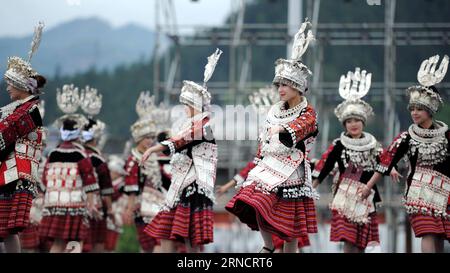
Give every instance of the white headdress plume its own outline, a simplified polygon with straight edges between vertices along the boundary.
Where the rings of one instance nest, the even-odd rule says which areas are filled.
[[[85,88],[81,90],[80,99],[80,105],[83,111],[91,118],[99,114],[100,111],[102,106],[102,95],[98,93],[98,89],[87,86]]]
[[[80,104],[80,102],[79,89],[72,84],[69,85],[67,84],[62,87],[62,89],[58,88],[57,89],[57,104],[61,111],[65,113],[66,114],[72,114],[76,112]]]
[[[341,97],[345,100],[354,100],[363,98],[369,91],[371,86],[372,74],[367,72],[366,70],[361,71],[361,70],[358,66],[355,71],[356,72],[349,71],[346,76],[342,75],[340,79],[339,89],[339,93]]]
[[[206,89],[206,84],[209,80],[213,74],[216,66],[218,62],[223,51],[217,48],[215,52],[206,59],[208,59],[208,63],[205,65],[204,78],[203,83],[204,81],[204,86]]]
[[[292,48],[291,59],[294,60],[300,60],[303,55],[306,51],[311,41],[314,41],[315,39],[311,29],[308,30],[307,35],[305,35],[305,32],[308,26],[311,27],[312,25],[308,20],[308,18],[306,18],[304,23],[301,24],[301,26],[299,30],[296,34],[294,38],[294,40]]]
[[[42,22],[39,22],[37,26],[35,27],[33,40],[32,41],[30,50],[28,54],[28,60],[26,60],[30,63],[33,56],[39,47],[41,40],[43,29],[45,26],[46,25]]]
[[[438,69],[436,70],[437,65],[439,61],[440,57],[439,55],[435,55],[426,60],[423,61],[421,65],[417,75],[418,81],[422,86],[428,87],[433,86],[441,82],[444,78],[447,72],[449,61],[449,56],[445,55]]]

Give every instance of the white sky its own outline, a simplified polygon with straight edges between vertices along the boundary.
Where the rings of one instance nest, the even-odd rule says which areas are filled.
[[[64,22],[70,21],[76,18],[82,18],[95,16],[106,20],[116,27],[132,23],[146,27],[154,30],[155,0],[15,0],[13,1],[2,1],[0,8],[0,37],[9,36],[19,37],[32,33],[34,27],[38,21],[44,21],[47,28],[52,28],[57,25]],[[199,0],[195,2],[188,0],[173,0],[176,15],[177,23],[181,25],[202,25],[207,26],[218,25],[224,22],[227,16],[237,4],[237,0]],[[160,18],[164,18],[163,14]]]

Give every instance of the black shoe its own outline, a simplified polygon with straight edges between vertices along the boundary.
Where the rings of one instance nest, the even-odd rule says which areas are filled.
[[[267,251],[269,253],[274,253],[275,249],[275,247],[272,249],[270,249],[264,246],[260,251],[259,253],[266,253],[262,251]]]

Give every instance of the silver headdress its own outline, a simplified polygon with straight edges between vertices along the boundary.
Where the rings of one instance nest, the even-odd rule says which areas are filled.
[[[160,105],[153,110],[152,117],[155,123],[157,131],[157,133],[165,132],[169,133],[171,129],[171,125],[170,108],[163,103],[160,104]]]
[[[154,137],[157,131],[155,121],[152,115],[156,107],[153,96],[150,96],[150,91],[141,92],[136,104],[136,111],[139,117],[137,121],[130,128],[133,138],[135,142],[139,142],[143,137],[148,136]]]
[[[72,84],[66,84],[61,89],[57,87],[57,104],[59,108],[65,115],[59,118],[55,122],[55,127],[61,128],[64,121],[67,120],[72,120],[76,122],[75,128],[80,129],[89,122],[83,115],[74,113],[79,109],[80,103],[79,89]]]
[[[275,76],[273,80],[273,85],[285,84],[303,93],[307,90],[308,86],[307,81],[308,77],[312,75],[312,73],[308,68],[308,67],[301,62],[301,58],[306,51],[311,41],[316,40],[311,30],[309,30],[305,36],[305,32],[308,26],[311,27],[311,23],[306,19],[295,36],[294,39],[291,56],[291,59],[288,60],[284,59],[278,59],[275,64]]]
[[[372,74],[363,69],[362,73],[360,68],[356,68],[355,72],[349,71],[346,76],[342,75],[340,79],[339,90],[339,94],[345,100],[335,108],[335,114],[341,123],[350,118],[355,118],[361,120],[365,123],[370,116],[374,115],[372,107],[362,99],[369,91],[371,86]]]
[[[100,111],[102,106],[102,95],[98,93],[98,89],[87,86],[85,88],[81,90],[80,97],[80,105],[84,113],[88,115],[88,117],[93,117],[99,114]]]
[[[104,131],[106,127],[105,123],[97,119],[94,119],[94,116],[98,115],[101,109],[102,105],[102,95],[98,93],[98,89],[87,86],[81,90],[80,99],[80,106],[84,113],[88,115],[88,118],[96,122],[86,130],[86,127],[83,133],[83,139],[85,142],[89,141],[93,139],[100,139],[104,135]]]
[[[408,107],[416,106],[423,107],[432,114],[436,113],[440,105],[443,101],[439,94],[433,89],[435,85],[439,84],[444,78],[447,72],[449,61],[449,57],[445,55],[437,71],[436,68],[440,58],[439,55],[436,55],[424,61],[423,61],[421,65],[417,75],[418,81],[421,84],[417,86],[412,86],[407,89],[407,92],[410,97],[409,105]]]
[[[26,91],[32,94],[40,94],[40,90],[37,86],[37,81],[33,77],[37,75],[36,70],[35,72],[30,63],[33,56],[37,50],[40,44],[42,33],[44,27],[44,23],[40,22],[35,28],[34,35],[31,45],[31,48],[28,54],[27,62],[21,58],[16,56],[10,57],[8,59],[7,71],[5,73],[4,77],[6,82],[14,86],[15,88]]]
[[[208,112],[211,101],[211,94],[207,90],[206,84],[212,76],[214,72],[216,66],[220,57],[223,52],[219,49],[216,50],[212,55],[208,57],[208,62],[205,67],[204,76],[204,81],[202,86],[192,81],[183,81],[183,85],[180,96],[180,102],[188,105],[201,112],[205,110]]]

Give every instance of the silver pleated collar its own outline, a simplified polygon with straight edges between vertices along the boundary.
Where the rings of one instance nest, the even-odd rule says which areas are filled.
[[[342,132],[340,138],[341,142],[345,148],[352,150],[361,152],[364,151],[370,150],[376,148],[377,145],[377,141],[374,136],[366,132],[363,132],[362,137],[363,138],[356,139],[346,136],[345,132]]]
[[[290,109],[285,110],[285,101],[281,101],[272,106],[268,113],[267,118],[267,122],[273,125],[274,124],[285,124],[293,120],[298,117],[302,110],[308,106],[308,102],[306,98],[304,97],[303,96],[303,100],[296,106]]]
[[[446,137],[445,134],[446,133],[448,129],[448,125],[440,121],[435,121],[433,124],[436,129],[428,129],[420,128],[417,124],[413,124],[409,127],[408,131],[412,139],[413,139],[419,142],[426,143],[435,143],[440,141],[444,138]]]

